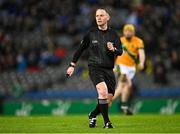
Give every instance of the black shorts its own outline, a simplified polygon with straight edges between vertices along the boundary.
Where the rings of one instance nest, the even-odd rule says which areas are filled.
[[[101,82],[105,82],[107,86],[108,90],[108,93],[110,93],[114,95],[115,91],[116,81],[115,82],[115,77],[114,73],[112,69],[99,68],[93,67],[89,67],[89,75],[95,87],[96,87],[97,84]]]

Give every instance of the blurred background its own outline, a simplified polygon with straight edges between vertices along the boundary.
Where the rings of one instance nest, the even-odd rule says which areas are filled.
[[[87,57],[86,52],[81,58],[79,62],[74,76],[67,79],[65,75],[67,67],[83,36],[94,23],[94,15],[95,11],[98,6],[106,7],[110,12],[111,18],[110,25],[119,31],[120,37],[122,34],[122,28],[125,23],[133,23],[136,27],[136,34],[144,40],[146,56],[147,58],[145,68],[142,72],[138,72],[135,78],[134,82],[133,109],[134,113],[152,113],[173,114],[180,111],[180,32],[180,1],[178,0],[85,0],[0,0],[0,113],[3,115],[22,115],[45,114],[62,115],[70,113],[87,113],[95,106],[96,100],[96,92],[88,76],[87,63]],[[119,102],[115,101],[110,111],[115,113],[119,113]]]

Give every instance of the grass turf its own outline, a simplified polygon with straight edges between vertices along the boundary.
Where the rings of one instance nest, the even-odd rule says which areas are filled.
[[[96,119],[98,119],[98,126],[95,128],[88,128],[88,122],[87,115],[79,115],[57,116],[40,116],[20,117],[10,117],[6,116],[4,117],[0,117],[0,133],[7,133],[5,132],[14,133],[21,133],[19,132],[27,133],[31,133],[29,132],[36,133],[130,133],[171,133],[175,132],[176,133],[180,133],[180,114],[175,114],[177,115],[135,115],[131,116],[117,115],[110,115],[111,120],[114,126],[114,129],[103,129],[103,124],[102,117],[100,116]]]

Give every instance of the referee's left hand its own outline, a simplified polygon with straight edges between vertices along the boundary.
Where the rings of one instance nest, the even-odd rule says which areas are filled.
[[[115,50],[112,42],[107,42],[107,46],[108,50],[109,50],[113,52],[115,51],[113,50]]]
[[[69,76],[73,76],[72,75],[74,71],[74,67],[68,67],[67,72],[66,70],[66,74]]]

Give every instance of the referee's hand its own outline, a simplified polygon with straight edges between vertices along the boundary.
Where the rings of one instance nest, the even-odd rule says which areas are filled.
[[[112,42],[107,42],[107,46],[108,50],[112,51],[113,53],[115,49]]]
[[[67,71],[66,72],[67,76],[72,76],[72,75],[74,71],[74,67],[70,67],[72,66],[68,67]]]

